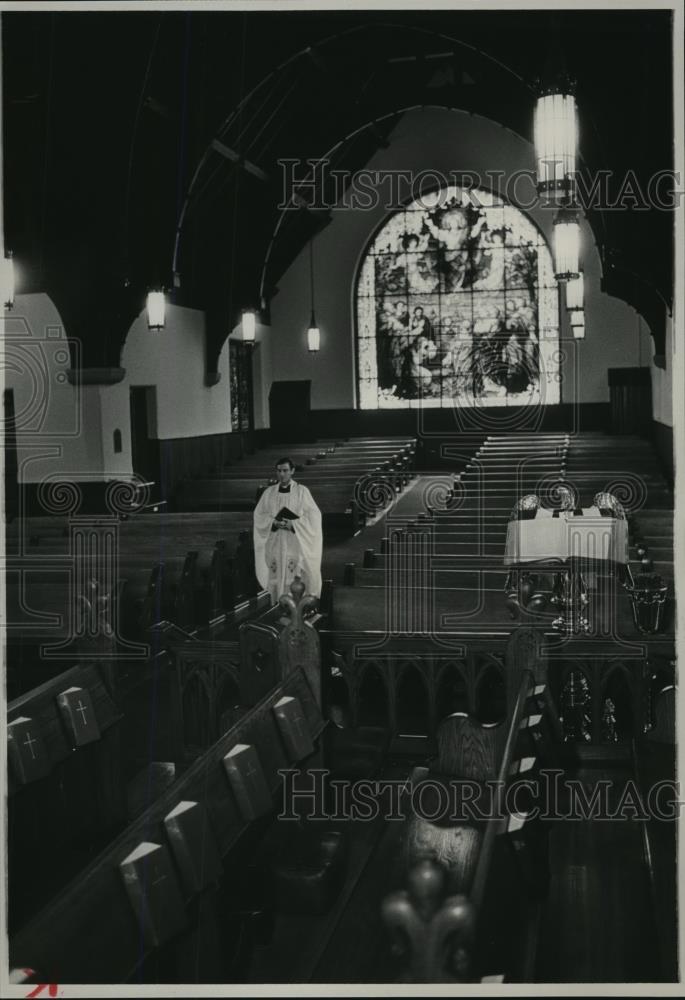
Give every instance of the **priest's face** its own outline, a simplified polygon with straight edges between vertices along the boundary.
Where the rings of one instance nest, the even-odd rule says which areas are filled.
[[[289,463],[284,463],[276,465],[276,470],[278,482],[282,485],[287,485],[292,478],[293,470]]]

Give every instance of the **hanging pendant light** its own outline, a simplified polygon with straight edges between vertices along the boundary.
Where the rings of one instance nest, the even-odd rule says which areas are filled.
[[[312,311],[309,327],[307,331],[307,336],[308,352],[313,353],[318,352],[320,348],[320,331],[316,323],[314,314]]]
[[[166,302],[164,291],[158,289],[148,291],[146,304],[148,329],[158,331],[165,327]]]
[[[1,289],[4,308],[8,310],[12,309],[14,305],[15,291],[15,276],[13,254],[9,250],[2,261]]]
[[[555,274],[556,280],[566,282],[578,278],[580,274],[579,260],[580,250],[580,237],[579,212],[575,205],[569,205],[560,208],[554,220],[554,242]]]
[[[254,310],[243,310],[241,319],[242,337],[243,342],[250,343],[254,343],[256,338],[256,314]]]
[[[566,307],[568,311],[575,312],[584,308],[584,274],[582,269],[579,269],[579,273],[577,277],[566,281]]]
[[[309,244],[310,272],[310,290],[311,312],[310,323],[307,332],[307,345],[309,353],[317,353],[320,349],[320,330],[316,322],[314,304],[314,274],[313,251],[313,238]]]
[[[566,78],[544,88],[538,96],[534,116],[534,139],[536,159],[537,191],[552,197],[569,195],[574,190],[578,134],[576,102],[570,81]]]

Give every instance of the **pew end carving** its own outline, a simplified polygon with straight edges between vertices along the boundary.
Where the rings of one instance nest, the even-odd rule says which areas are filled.
[[[397,982],[428,983],[469,982],[472,946],[476,922],[473,907],[464,894],[448,894],[446,873],[442,867],[429,857],[415,862],[408,875],[407,889],[399,890],[386,898],[382,906],[383,920],[390,933],[394,958],[407,963],[407,968],[397,978]]]
[[[279,653],[284,677],[298,668],[302,669],[313,690],[318,704],[321,705],[321,671],[320,667],[321,653],[319,636],[311,618],[318,609],[318,599],[314,596],[305,593],[305,585],[300,577],[296,576],[290,585],[290,594],[280,595],[279,606],[286,615],[287,621],[279,636]]]
[[[437,753],[425,766],[414,768],[408,781],[412,806],[403,837],[402,863],[406,866],[406,889],[389,895],[382,905],[383,919],[402,927],[405,939],[401,957],[408,963],[400,981],[421,982],[477,982],[504,966],[507,977],[516,977],[521,955],[528,955],[526,936],[534,925],[532,915],[547,893],[549,882],[548,826],[536,818],[540,792],[532,781],[540,764],[558,760],[553,752],[561,732],[553,703],[546,699],[547,668],[543,638],[527,627],[513,633],[504,654],[507,665],[507,718],[499,723],[483,723],[466,712],[454,712],[441,721],[436,733]],[[442,932],[441,905],[451,914],[455,899],[468,909],[468,917],[451,947],[434,948]],[[509,946],[500,911],[510,906],[518,915],[516,926],[517,947]],[[431,902],[422,918],[416,885],[417,873],[424,879]],[[511,801],[507,792],[514,782],[521,783]]]

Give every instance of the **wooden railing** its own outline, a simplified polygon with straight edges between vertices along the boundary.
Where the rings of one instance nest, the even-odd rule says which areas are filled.
[[[323,682],[327,696],[348,719],[351,726],[368,725],[385,727],[393,736],[408,734],[434,739],[442,715],[460,710],[484,721],[501,721],[514,706],[506,658],[506,637],[464,637],[459,652],[449,656],[440,646],[424,641],[424,652],[414,643],[404,654],[394,647],[373,653],[370,642],[324,633]],[[642,657],[622,658],[616,649],[594,656],[584,647],[553,651],[553,667],[546,695],[562,720],[564,740],[589,746],[624,747],[651,727],[653,691],[674,679],[674,660],[667,643],[660,643],[658,652],[647,649]]]
[[[479,781],[487,819],[455,819],[451,826],[434,827],[423,819],[410,819],[409,825],[420,823],[420,850],[410,853],[406,887],[383,900],[382,913],[394,940],[403,982],[473,982],[514,978],[530,982],[534,957],[534,910],[546,891],[548,869],[545,831],[531,819],[533,812],[509,812],[507,793],[512,781],[519,775],[534,775],[541,764],[558,763],[561,729],[545,682],[546,664],[540,638],[527,628],[514,633],[507,655],[513,699],[504,724],[482,727],[466,715],[449,716],[440,726],[437,771],[424,767],[414,768],[409,780],[410,788],[417,782]]]

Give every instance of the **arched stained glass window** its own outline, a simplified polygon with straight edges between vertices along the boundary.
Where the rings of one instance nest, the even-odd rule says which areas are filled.
[[[423,196],[392,215],[377,233],[362,262],[357,285],[357,356],[358,402],[361,409],[470,406],[515,406],[559,403],[559,300],[551,253],[541,232],[525,214],[496,195],[483,190],[449,186]]]

